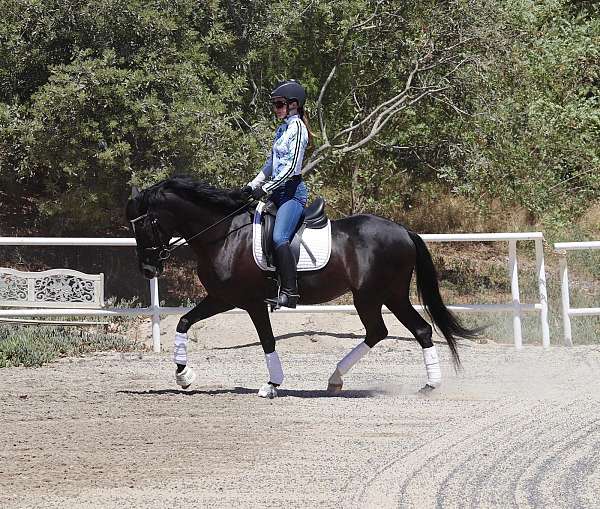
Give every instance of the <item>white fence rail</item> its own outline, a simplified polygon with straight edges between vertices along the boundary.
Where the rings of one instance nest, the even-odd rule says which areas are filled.
[[[570,305],[570,298],[568,272],[567,255],[567,251],[579,250],[600,249],[600,241],[593,241],[591,242],[567,242],[554,244],[554,250],[560,257],[561,296],[562,300],[562,312],[564,339],[565,345],[569,346],[573,345],[572,337],[571,316],[587,316],[600,315],[600,307],[586,308],[572,308]]]
[[[547,348],[550,344],[548,317],[548,308],[543,246],[543,235],[540,231],[528,233],[489,233],[467,234],[425,234],[420,236],[427,242],[488,242],[507,241],[512,302],[505,304],[448,305],[449,309],[456,312],[512,312],[513,324],[514,344],[516,348],[522,348],[522,338],[521,317],[524,312],[539,312],[542,332],[542,345]],[[146,308],[106,308],[97,310],[83,309],[0,309],[0,317],[11,318],[29,316],[150,316],[152,321],[153,350],[160,351],[160,315],[183,314],[192,309],[183,307],[160,307],[158,279],[149,280],[150,298],[150,306]],[[539,292],[539,302],[531,304],[523,304],[520,299],[517,252],[517,241],[534,241],[536,254],[536,274]],[[114,246],[131,247],[135,246],[135,238],[65,238],[43,237],[0,237],[0,245],[7,246]],[[276,312],[304,312],[355,312],[355,306],[323,305],[321,306],[299,306],[295,309],[283,308]],[[240,313],[245,312],[236,308],[228,313]],[[422,306],[415,306],[418,310],[422,311]],[[389,313],[388,308],[382,310]]]

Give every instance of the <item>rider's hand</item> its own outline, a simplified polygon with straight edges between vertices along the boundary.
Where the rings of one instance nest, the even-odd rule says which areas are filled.
[[[246,199],[246,200],[252,197],[253,191],[252,187],[248,185],[240,189],[240,193],[242,197],[242,199]]]
[[[252,196],[255,200],[259,200],[265,197],[268,193],[262,189],[263,188],[259,186],[252,191]]]

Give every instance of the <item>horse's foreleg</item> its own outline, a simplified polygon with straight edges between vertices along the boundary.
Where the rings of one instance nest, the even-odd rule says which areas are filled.
[[[366,334],[365,341],[359,344],[342,359],[338,363],[335,370],[328,381],[328,392],[332,394],[339,392],[343,386],[343,376],[371,350],[376,344],[387,336],[388,332],[383,320],[381,313],[381,304],[377,304],[375,300],[370,296],[359,296],[354,294],[354,303],[360,318],[366,330]]]
[[[181,318],[178,323],[174,340],[173,359],[177,366],[176,373],[176,383],[183,388],[187,389],[195,379],[196,375],[192,368],[187,365],[187,359],[188,329],[195,323],[201,320],[233,308],[233,306],[226,304],[219,300],[207,295],[203,300]]]
[[[265,397],[271,399],[277,396],[277,388],[283,383],[284,377],[283,371],[279,357],[275,349],[275,341],[268,313],[267,306],[261,304],[255,308],[247,310],[257,331],[265,355],[265,359],[269,377],[268,382],[261,387],[258,393],[259,397]]]

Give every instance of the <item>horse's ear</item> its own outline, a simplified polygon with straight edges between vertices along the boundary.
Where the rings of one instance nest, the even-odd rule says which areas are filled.
[[[140,192],[137,186],[132,186],[131,196],[130,197],[131,199],[135,199],[140,193]]]

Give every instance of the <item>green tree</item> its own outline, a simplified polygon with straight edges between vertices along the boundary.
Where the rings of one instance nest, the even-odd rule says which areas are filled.
[[[401,219],[403,211],[451,193],[463,195],[482,208],[495,201],[525,207],[534,217],[560,223],[579,213],[600,196],[598,138],[599,8],[594,2],[560,0],[493,2],[478,0],[445,2],[406,0],[283,0],[279,2],[229,0],[117,1],[0,0],[4,15],[0,24],[0,184],[9,193],[28,193],[38,205],[40,221],[57,232],[98,231],[121,224],[122,206],[131,184],[147,185],[174,173],[189,173],[222,186],[240,186],[258,170],[269,148],[274,123],[267,96],[275,81],[293,76],[307,87],[315,144],[308,156],[306,170],[314,192],[324,193],[339,213],[370,211]]]

